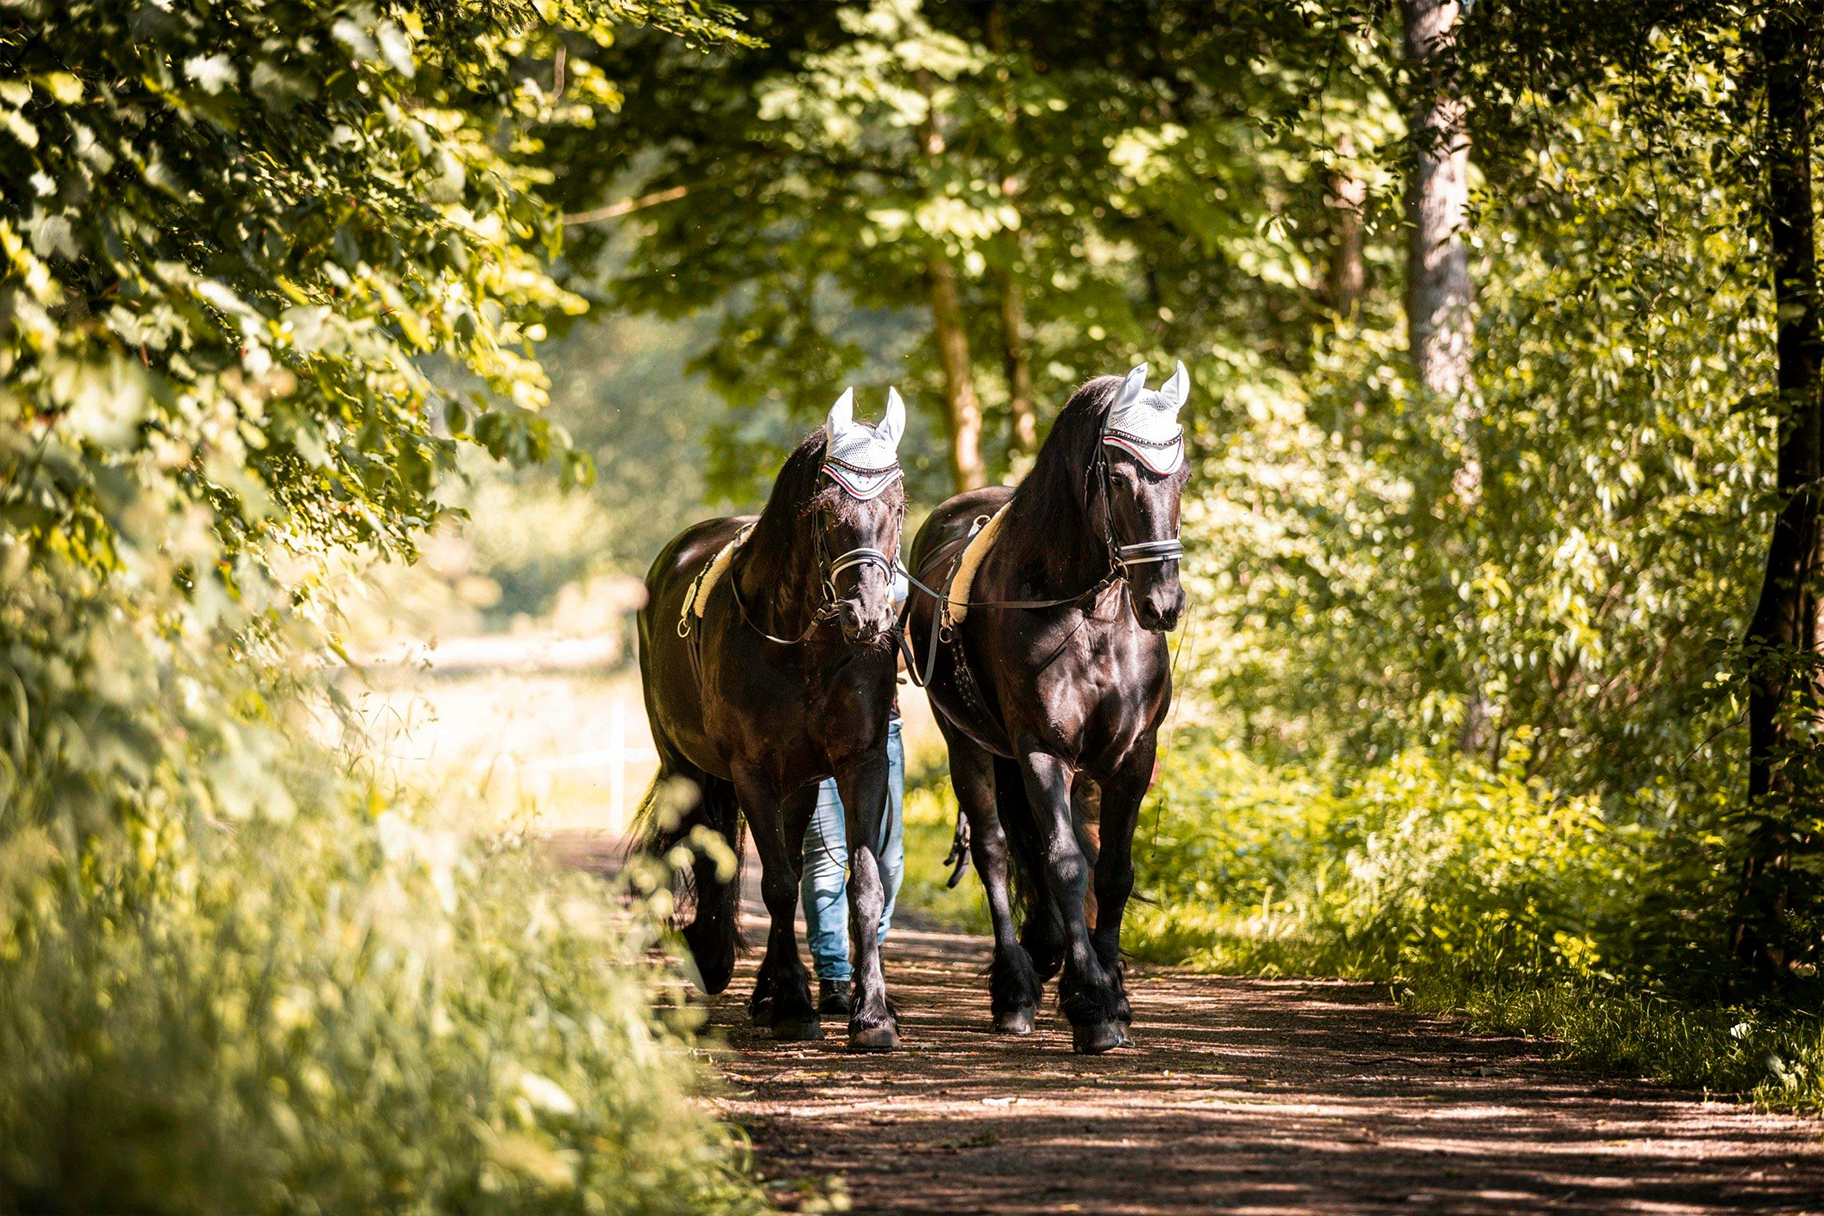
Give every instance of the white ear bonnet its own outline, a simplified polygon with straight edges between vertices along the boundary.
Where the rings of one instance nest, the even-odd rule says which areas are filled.
[[[1148,390],[1144,385],[1150,367],[1143,362],[1126,376],[1108,413],[1103,432],[1103,442],[1128,452],[1150,471],[1161,476],[1177,472],[1184,462],[1183,431],[1178,416],[1188,397],[1188,376],[1183,363],[1179,362],[1174,373],[1159,390]]]
[[[877,497],[902,474],[897,457],[897,446],[904,433],[906,421],[905,406],[896,389],[889,389],[887,414],[878,427],[853,421],[853,391],[851,387],[845,390],[832,407],[825,422],[826,450],[823,470],[856,500],[867,501]]]

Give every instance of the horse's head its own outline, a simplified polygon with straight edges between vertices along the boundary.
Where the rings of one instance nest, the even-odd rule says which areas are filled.
[[[1181,362],[1172,377],[1157,391],[1146,390],[1147,364],[1140,365],[1127,375],[1107,413],[1100,444],[1110,543],[1126,571],[1135,615],[1141,626],[1156,633],[1175,629],[1187,602],[1180,580],[1180,515],[1182,490],[1188,477],[1179,413],[1188,398],[1188,376]]]
[[[853,390],[846,390],[832,408],[825,424],[826,445],[822,471],[828,481],[811,500],[812,525],[815,529],[825,597],[832,604],[845,637],[853,644],[868,645],[888,636],[896,618],[892,587],[906,502],[896,447],[906,427],[905,406],[896,390],[890,389],[886,417],[876,428],[853,420]]]

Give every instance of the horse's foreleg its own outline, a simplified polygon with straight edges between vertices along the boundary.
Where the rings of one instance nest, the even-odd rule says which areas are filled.
[[[888,761],[884,748],[859,760],[837,776],[838,789],[845,811],[849,858],[848,898],[850,913],[850,935],[854,950],[855,1002],[849,1026],[849,1044],[853,1051],[886,1051],[899,1045],[895,1018],[888,1003],[880,954],[879,929],[887,898],[879,867],[884,834],[882,828],[887,799]]]
[[[1151,734],[1145,735],[1101,790],[1100,847],[1095,867],[1094,886],[1097,914],[1092,939],[1098,957],[1111,976],[1118,996],[1118,1018],[1124,1025],[1131,1024],[1132,1014],[1126,993],[1120,951],[1120,935],[1123,914],[1134,885],[1132,844],[1140,807],[1151,782],[1157,743]]]
[[[1043,984],[1020,937],[1011,902],[1008,843],[997,809],[993,756],[959,733],[946,732],[952,784],[960,807],[969,823],[971,857],[984,886],[994,935],[994,952],[990,970],[991,1009],[996,1032],[1023,1035],[1033,1032]]]
[[[1092,944],[1085,915],[1085,902],[1090,876],[1074,829],[1070,796],[1072,770],[1063,760],[1031,747],[1023,748],[1020,763],[1033,816],[1042,838],[1047,887],[1065,928],[1067,955],[1060,987],[1061,1004],[1073,1028],[1073,1050],[1091,1055],[1119,1046],[1123,1036],[1118,1018],[1119,994]]]
[[[776,1039],[797,1040],[821,1038],[822,1030],[809,987],[808,974],[799,957],[796,938],[799,856],[793,855],[788,841],[783,802],[762,776],[738,767],[732,775],[762,863],[762,892],[770,920],[767,947],[756,984],[752,1010],[756,1024],[770,1024]],[[803,791],[795,791],[790,798],[794,803],[803,796]],[[797,834],[802,849],[802,831]]]

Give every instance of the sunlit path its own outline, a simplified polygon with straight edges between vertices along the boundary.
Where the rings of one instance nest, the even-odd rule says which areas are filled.
[[[760,1169],[785,1207],[840,1180],[858,1211],[922,1213],[1182,1212],[1317,1213],[1408,1211],[1507,1214],[1534,1212],[1824,1212],[1824,1147],[1815,1124],[1678,1094],[1653,1084],[1592,1078],[1551,1060],[1537,1042],[1466,1034],[1461,1027],[1392,1008],[1370,986],[1337,982],[1237,980],[1142,968],[1132,974],[1136,1046],[1097,1058],[1071,1056],[1068,1028],[1053,1012],[1029,1040],[989,1034],[985,941],[967,935],[897,928],[887,950],[889,986],[898,1005],[905,1050],[888,1058],[851,1056],[835,1023],[821,1044],[775,1044],[747,1027],[744,1004],[755,962],[749,956],[728,992],[712,1002],[711,1023],[732,1048],[719,1058],[729,1083],[722,1107],[753,1134]]]

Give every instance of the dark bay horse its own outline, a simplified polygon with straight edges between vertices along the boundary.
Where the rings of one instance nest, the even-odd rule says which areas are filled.
[[[967,614],[955,621],[931,594],[913,595],[906,627],[948,746],[952,782],[969,826],[971,855],[987,890],[996,943],[989,979],[996,1030],[1029,1034],[1045,980],[1063,970],[1059,994],[1078,1052],[1097,1053],[1125,1044],[1131,1016],[1119,956],[1120,926],[1133,883],[1132,842],[1138,810],[1153,776],[1157,734],[1173,692],[1165,634],[1175,627],[1186,603],[1178,572],[1180,497],[1187,477],[1177,416],[1188,392],[1183,364],[1162,391],[1145,390],[1146,369],[1089,381],[1066,404],[1021,486],[967,491],[938,507],[919,530],[910,554],[913,577],[942,594],[977,521],[1006,508],[967,593]],[[1079,797],[1100,793],[1100,845],[1092,848],[1073,812],[1073,784]],[[1092,865],[1097,913],[1092,932],[1084,910]],[[1009,889],[1010,869],[1023,923],[1017,926]]]
[[[845,808],[852,872],[849,889],[858,994],[848,1033],[856,1050],[888,1050],[899,1042],[881,971],[877,930],[885,899],[874,854],[887,794],[887,727],[895,680],[891,586],[906,501],[895,452],[904,427],[904,404],[891,393],[887,419],[877,429],[852,421],[846,392],[826,422],[788,457],[760,516],[709,520],[688,528],[660,553],[647,576],[648,602],[639,615],[640,661],[645,701],[661,769],[642,812],[638,845],[661,856],[703,826],[721,834],[741,857],[741,820],[751,828],[760,858],[770,931],[750,1010],[779,1039],[819,1038],[823,1034],[798,951],[795,924],[803,843],[820,781],[834,776]],[[721,992],[731,978],[736,948],[740,882],[701,852],[691,868],[696,894],[695,920],[683,931],[706,991]],[[684,617],[708,567],[745,532],[702,599],[702,616]],[[682,777],[694,786],[694,805],[679,818],[663,794]]]

